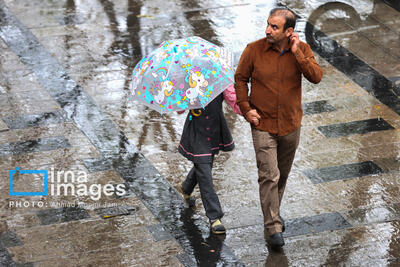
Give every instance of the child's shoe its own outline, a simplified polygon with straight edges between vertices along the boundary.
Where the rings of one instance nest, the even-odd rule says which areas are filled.
[[[220,219],[215,219],[217,220],[214,220],[210,222],[210,226],[212,233],[217,234],[225,234],[226,232],[226,230],[224,226],[221,222]]]
[[[196,200],[193,194],[193,193],[189,195],[189,194],[184,193],[182,188],[182,184],[180,184],[177,186],[177,190],[183,195],[184,200],[189,207],[195,207],[195,204]]]

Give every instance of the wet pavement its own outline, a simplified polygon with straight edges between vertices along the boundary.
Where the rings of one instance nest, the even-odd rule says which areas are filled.
[[[400,266],[400,58],[400,8],[397,1],[370,0],[356,1],[349,0],[265,1],[162,1],[156,0],[40,1],[0,0],[0,164],[1,168],[0,193],[0,266],[257,266]],[[268,11],[275,6],[288,6],[300,17],[296,28],[302,39],[310,44],[324,72],[321,84],[303,83],[304,118],[300,145],[284,196],[281,212],[286,221],[286,244],[282,251],[269,251],[263,236],[263,221],[258,196],[257,172],[249,125],[225,106],[225,114],[236,143],[235,152],[219,154],[214,165],[215,186],[225,213],[223,220],[228,229],[226,237],[222,238],[210,234],[201,201],[197,201],[196,211],[188,209],[174,187],[183,180],[192,165],[176,152],[185,116],[174,114],[162,115],[129,99],[130,75],[136,63],[164,40],[196,35],[231,49],[237,61],[246,44],[263,36]],[[9,190],[12,183],[14,192],[44,192],[42,173],[27,174],[22,170],[49,170],[49,190],[61,182],[51,180],[53,173],[68,172],[87,174],[86,184],[107,187],[122,185],[127,189],[124,193],[81,195],[35,195],[13,196]],[[15,170],[15,177],[10,178],[9,170]]]

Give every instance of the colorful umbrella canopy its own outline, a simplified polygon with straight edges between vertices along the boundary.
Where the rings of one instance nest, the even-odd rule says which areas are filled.
[[[203,108],[230,85],[234,83],[233,60],[233,56],[230,51],[207,41],[199,37],[194,36],[189,38],[172,40],[164,42],[148,56],[143,58],[135,67],[132,74],[132,82],[131,86],[133,97],[151,108],[161,113],[165,113],[179,110]]]

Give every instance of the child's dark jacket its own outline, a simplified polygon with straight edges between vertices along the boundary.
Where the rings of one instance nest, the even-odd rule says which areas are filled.
[[[195,116],[190,111],[186,119],[182,135],[178,150],[181,154],[189,160],[195,163],[208,163],[212,162],[212,156],[218,154],[219,150],[226,151],[230,151],[234,149],[234,143],[222,110],[222,103],[224,98],[222,94],[219,95],[203,109],[193,111],[195,114],[199,114],[201,110],[201,116]]]

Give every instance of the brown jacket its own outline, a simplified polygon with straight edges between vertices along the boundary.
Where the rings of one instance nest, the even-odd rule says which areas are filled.
[[[320,83],[322,76],[322,70],[316,61],[312,52],[308,44],[301,42],[295,54],[290,51],[286,51],[282,54],[276,50],[263,38],[247,45],[241,56],[235,75],[235,88],[237,96],[237,102],[243,114],[245,114],[252,109],[256,109],[261,117],[259,125],[254,128],[281,136],[286,135],[298,129],[301,125],[302,114],[301,93],[301,83],[302,73],[311,83]],[[251,87],[250,98],[248,94],[248,83],[251,77]]]

